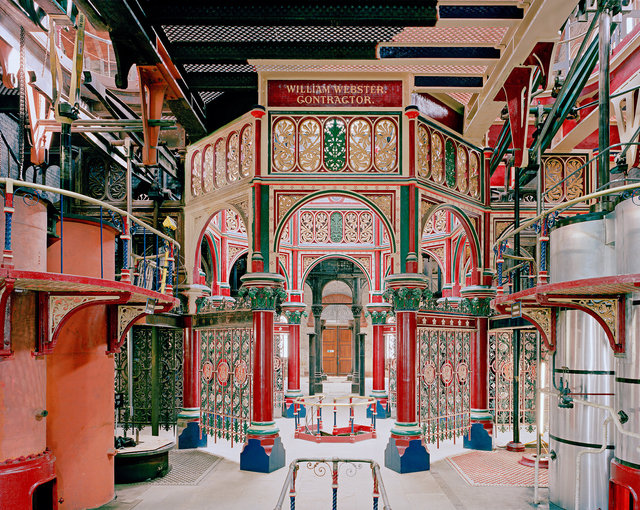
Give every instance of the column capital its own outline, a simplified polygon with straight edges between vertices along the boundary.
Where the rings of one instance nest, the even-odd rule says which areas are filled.
[[[197,304],[196,302],[199,298],[209,296],[211,292],[210,288],[204,285],[198,284],[190,284],[184,285],[182,284],[178,286],[178,292],[186,297],[188,301],[188,313],[193,314],[197,313]]]
[[[463,312],[479,316],[487,316],[491,315],[492,311],[490,304],[492,299],[496,296],[497,289],[489,286],[473,286],[463,289],[461,292],[462,299],[459,305],[459,309]]]
[[[277,302],[286,299],[286,293],[283,288],[284,281],[284,277],[276,273],[247,273],[241,277],[243,284],[239,292],[240,297],[247,300],[251,307],[255,311],[271,311],[275,310]]]
[[[389,303],[382,302],[378,303],[368,303],[366,307],[369,315],[371,317],[373,325],[382,325],[386,324],[387,318],[391,312],[393,306]]]
[[[289,324],[299,325],[303,316],[306,316],[306,307],[304,303],[294,302],[288,301],[281,304],[282,312],[286,317]]]
[[[386,300],[391,302],[395,311],[418,311],[422,302],[423,298],[431,299],[432,294],[427,288],[427,281],[424,275],[416,273],[399,273],[387,277],[385,281],[387,289],[383,295]]]
[[[320,316],[322,313],[324,307],[320,304],[314,304],[311,306],[312,314],[315,316]]]

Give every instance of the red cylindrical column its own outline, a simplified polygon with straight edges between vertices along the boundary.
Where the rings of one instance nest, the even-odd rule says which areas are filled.
[[[488,318],[479,318],[477,331],[472,336],[472,343],[470,351],[471,359],[470,401],[471,410],[477,410],[488,411],[488,405]]]
[[[430,457],[423,440],[417,412],[417,381],[416,366],[417,344],[417,315],[427,283],[424,275],[415,273],[405,273],[389,276],[386,280],[387,290],[384,297],[392,301],[396,316],[396,371],[397,415],[385,453],[385,466],[400,473],[429,470]]]
[[[385,382],[384,378],[385,370],[385,355],[384,326],[383,324],[373,324],[373,391],[385,391]]]
[[[287,393],[300,392],[300,324],[289,324],[288,354],[287,377]]]
[[[254,310],[253,315],[254,341],[253,378],[253,398],[252,423],[263,424],[273,422],[273,337],[274,331],[273,324],[274,314],[273,310]]]
[[[270,472],[285,465],[285,452],[273,417],[274,395],[274,363],[274,311],[277,303],[287,296],[283,289],[284,277],[274,273],[248,273],[241,277],[243,284],[240,292],[243,297],[249,301],[253,312],[253,333],[254,337],[252,386],[253,400],[251,415],[251,425],[247,431],[247,441],[240,457],[240,468],[245,471]]]
[[[186,316],[184,320],[183,368],[183,406],[185,409],[200,408],[200,403],[199,364],[199,332],[192,329],[192,317]]]
[[[397,337],[396,351],[397,355],[396,367],[397,385],[397,424],[417,423],[416,382],[416,371],[417,311],[400,311],[396,313]]]

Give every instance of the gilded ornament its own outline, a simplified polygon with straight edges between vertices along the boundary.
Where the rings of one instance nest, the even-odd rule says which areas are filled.
[[[375,125],[375,149],[374,164],[377,170],[381,172],[391,172],[397,167],[397,127],[395,123],[389,119],[384,118],[377,121]]]
[[[295,123],[286,117],[277,121],[273,127],[273,165],[274,171],[285,172],[291,171],[294,167],[295,163]]]
[[[360,118],[356,118],[351,121],[349,125],[349,164],[352,169],[357,172],[367,171],[371,165],[371,125],[367,120]]]
[[[424,124],[419,124],[417,131],[417,145],[418,175],[424,178],[428,178],[430,174],[430,136],[428,130]]]

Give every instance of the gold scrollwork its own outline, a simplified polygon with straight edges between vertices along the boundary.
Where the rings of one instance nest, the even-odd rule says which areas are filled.
[[[467,151],[463,146],[459,145],[457,151],[456,166],[457,180],[457,184],[458,190],[462,193],[466,193],[468,189],[469,185],[467,162]]]
[[[299,126],[298,135],[299,150],[298,155],[300,168],[304,171],[311,172],[318,170],[321,164],[321,138],[322,130],[319,122],[315,119],[307,118],[302,121]]]
[[[566,163],[566,168],[565,172],[567,177],[565,184],[566,188],[566,197],[568,201],[579,197],[583,195],[584,181],[584,169],[578,170],[584,163],[583,161],[577,158],[571,158]]]
[[[293,169],[295,162],[295,123],[286,117],[277,121],[273,127],[273,167],[275,171],[286,172]]]
[[[550,202],[556,202],[562,199],[563,193],[562,186],[557,186],[553,188],[556,185],[563,179],[563,164],[561,160],[555,157],[553,158],[548,158],[544,163],[544,187],[547,192],[547,200]]]
[[[479,198],[480,194],[480,185],[479,187],[480,178],[479,174],[480,168],[480,162],[478,154],[476,152],[472,152],[469,159],[469,193],[475,198]]]
[[[443,149],[443,140],[435,131],[431,136],[431,167],[433,179],[438,183],[442,183],[444,179]]]
[[[374,163],[377,170],[381,172],[391,172],[397,167],[397,128],[395,123],[389,119],[384,118],[377,121],[375,125],[375,150]]]
[[[194,151],[191,161],[191,180],[192,194],[194,197],[200,195],[202,190],[201,159],[201,155],[200,151]]]
[[[417,149],[418,175],[424,178],[428,178],[430,174],[430,138],[428,130],[424,124],[419,124],[417,131]]]
[[[615,335],[617,327],[618,303],[616,299],[596,299],[589,298],[585,299],[575,300],[576,304],[587,308],[597,314],[607,325],[612,333]]]
[[[369,122],[361,118],[356,118],[349,123],[349,137],[348,141],[349,155],[349,164],[354,171],[359,172],[367,171],[371,165],[371,126]]]

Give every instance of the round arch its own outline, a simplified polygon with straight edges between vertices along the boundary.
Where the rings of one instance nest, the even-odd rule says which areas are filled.
[[[217,214],[224,210],[231,210],[236,213],[244,224],[247,235],[247,243],[249,248],[251,245],[250,235],[245,216],[237,208],[230,204],[224,204],[219,206],[217,210],[209,216],[199,229],[199,234],[194,255],[192,270],[192,283],[197,284],[197,282],[201,260],[201,244],[206,233],[207,228],[210,223]]]
[[[335,258],[348,260],[361,270],[367,279],[368,284],[370,289],[372,288],[372,279],[367,268],[364,267],[359,261],[352,257],[346,254],[329,254],[318,258],[306,269],[302,276],[302,284],[303,289],[307,278],[312,270],[321,262],[328,259]]]
[[[394,230],[388,219],[383,213],[378,206],[366,197],[353,191],[343,190],[321,190],[310,194],[302,199],[291,208],[280,221],[275,231],[273,249],[275,254],[279,251],[281,234],[286,224],[293,214],[302,208],[306,204],[318,198],[325,196],[345,196],[359,201],[367,206],[379,217],[386,228],[392,253],[396,253],[396,243]]]
[[[471,251],[473,265],[477,268],[483,267],[481,257],[482,253],[478,236],[468,216],[465,211],[455,205],[443,203],[429,207],[421,219],[420,226],[420,235],[421,237],[427,222],[429,218],[439,210],[445,210],[450,212],[455,215],[460,222],[465,232]]]

